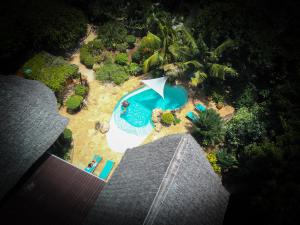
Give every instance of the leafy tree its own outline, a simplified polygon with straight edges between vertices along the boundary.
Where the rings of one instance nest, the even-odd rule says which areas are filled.
[[[223,140],[224,136],[224,131],[223,122],[221,118],[215,110],[211,109],[206,110],[206,111],[199,113],[197,120],[194,123],[194,125],[192,133],[195,138],[199,141],[201,145],[206,146],[215,145],[219,143]]]
[[[106,23],[99,27],[98,32],[99,36],[100,36],[103,43],[106,48],[110,50],[114,50],[116,49],[116,45],[119,44],[123,43],[126,41],[127,31],[123,24],[119,22],[114,21],[110,21]]]
[[[263,109],[257,105],[250,109],[243,107],[238,110],[235,115],[226,125],[226,131],[225,140],[227,148],[233,151],[237,150],[238,151],[247,145],[254,142],[261,141],[267,133],[266,129],[266,125],[262,119],[261,114],[262,116]]]

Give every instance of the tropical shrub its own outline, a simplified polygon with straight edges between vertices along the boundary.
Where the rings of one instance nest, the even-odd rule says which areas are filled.
[[[141,64],[141,63],[143,60],[143,56],[140,50],[137,50],[137,52],[136,50],[132,56],[132,62],[134,62],[140,64]]]
[[[80,49],[80,62],[86,66],[86,67],[90,69],[94,67],[93,66],[95,62],[93,55],[91,54],[87,45],[83,45]]]
[[[66,102],[67,110],[70,112],[74,112],[80,109],[81,104],[83,100],[83,97],[78,95],[73,95],[69,97]]]
[[[218,162],[217,157],[215,152],[211,152],[207,154],[207,158],[210,163],[212,166],[215,172],[219,174],[221,173],[221,168],[218,164]]]
[[[162,123],[169,126],[170,125],[172,125],[174,123],[175,119],[173,114],[169,112],[166,112],[162,114],[161,119]]]
[[[71,145],[73,137],[72,139],[72,131],[70,129],[66,128],[63,132],[62,136],[62,140],[64,144]]]
[[[126,71],[131,75],[138,75],[142,73],[142,68],[136,63],[133,62],[131,63],[126,67]]]
[[[239,98],[236,103],[236,106],[239,108],[246,107],[250,107],[254,105],[257,97],[256,92],[254,87],[249,85],[249,86],[246,87],[243,92]]]
[[[194,123],[194,125],[192,133],[200,144],[204,146],[211,146],[215,145],[219,143],[223,140],[224,136],[223,122],[221,118],[218,113],[214,110],[213,109],[209,109],[199,114],[197,119]]]
[[[114,63],[115,59],[115,58],[114,54],[108,51],[104,51],[102,54],[103,60],[105,64],[110,64]]]
[[[86,44],[87,46],[88,51],[94,56],[97,55],[101,54],[101,53],[104,49],[104,44],[103,44],[101,39],[93,39],[95,40],[91,41]]]
[[[120,65],[127,65],[128,63],[128,55],[125,53],[118,53],[115,58],[115,62]]]
[[[133,35],[127,35],[126,37],[126,41],[129,47],[130,48],[134,48],[135,47],[136,37]]]
[[[262,108],[257,105],[252,108],[243,107],[238,110],[235,115],[226,125],[226,130],[225,141],[227,148],[233,151],[239,150],[251,143],[261,141],[266,134],[267,133],[266,128],[266,124],[261,120]]]
[[[119,85],[120,84],[127,80],[129,77],[128,73],[126,72],[124,67],[116,64],[110,63],[106,63],[108,64],[105,64],[100,68],[96,71],[96,78],[97,80],[106,81],[112,81],[117,84]]]
[[[66,79],[70,78],[74,78],[78,76],[78,67],[67,62],[61,57],[56,57],[48,53],[44,52],[40,52],[26,62],[23,67],[24,74],[25,78],[40,81],[46,85],[51,89],[57,94],[61,92],[64,88],[66,83]]]
[[[83,97],[86,96],[88,89],[86,86],[80,85],[76,85],[75,88],[75,95],[78,95]]]
[[[115,50],[119,51],[120,52],[126,52],[127,48],[128,50],[128,45],[125,41],[124,43],[117,43],[115,46]]]
[[[222,170],[226,170],[238,165],[238,162],[234,153],[230,152],[229,152],[225,149],[219,150],[216,154],[218,160],[218,164],[221,166]]]
[[[128,72],[127,74],[125,70],[121,70],[119,71],[118,71],[114,73],[111,75],[111,79],[115,84],[119,85],[123,83],[127,80],[128,80],[129,77]]]
[[[110,50],[114,50],[116,49],[116,45],[119,44],[124,43],[126,39],[127,31],[125,27],[122,23],[114,21],[110,21],[99,27],[98,32],[99,36],[101,36],[101,39],[105,47]]]

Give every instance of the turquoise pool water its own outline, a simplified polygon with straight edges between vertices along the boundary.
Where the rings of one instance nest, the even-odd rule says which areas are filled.
[[[150,123],[152,124],[151,118],[153,109],[158,108],[165,110],[172,110],[180,108],[187,102],[188,98],[187,91],[183,87],[179,86],[174,86],[166,85],[164,89],[164,94],[165,98],[164,99],[156,92],[152,89],[149,89],[139,92],[137,90],[137,94],[133,95],[131,92],[131,97],[127,98],[126,97],[121,99],[118,106],[115,108],[119,108],[119,116],[121,120],[124,120],[131,125],[136,128],[141,128],[146,126]],[[126,112],[122,114],[121,103],[126,99],[130,104],[127,108]],[[126,131],[131,131],[125,127],[123,122],[121,128]]]

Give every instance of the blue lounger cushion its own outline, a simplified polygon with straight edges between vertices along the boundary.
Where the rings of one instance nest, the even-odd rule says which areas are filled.
[[[115,162],[111,160],[108,160],[105,165],[102,171],[99,176],[100,179],[105,180],[107,179],[109,175],[113,168]]]
[[[94,171],[100,162],[101,162],[102,158],[101,156],[97,155],[95,155],[93,159],[94,161],[95,159],[95,162],[92,167],[86,167],[84,170],[89,173],[95,172]]]
[[[188,112],[186,115],[186,117],[192,121],[193,122],[195,122],[197,120],[198,116],[194,113],[192,112]]]
[[[202,111],[200,112],[206,111],[206,107],[204,105],[200,104],[196,104],[195,107],[198,111]]]

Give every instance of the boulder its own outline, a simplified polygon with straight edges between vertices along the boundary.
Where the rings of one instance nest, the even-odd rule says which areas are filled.
[[[101,122],[100,131],[102,134],[103,134],[107,132],[108,132],[110,127],[109,128],[109,123],[105,122],[103,122],[102,124]]]

